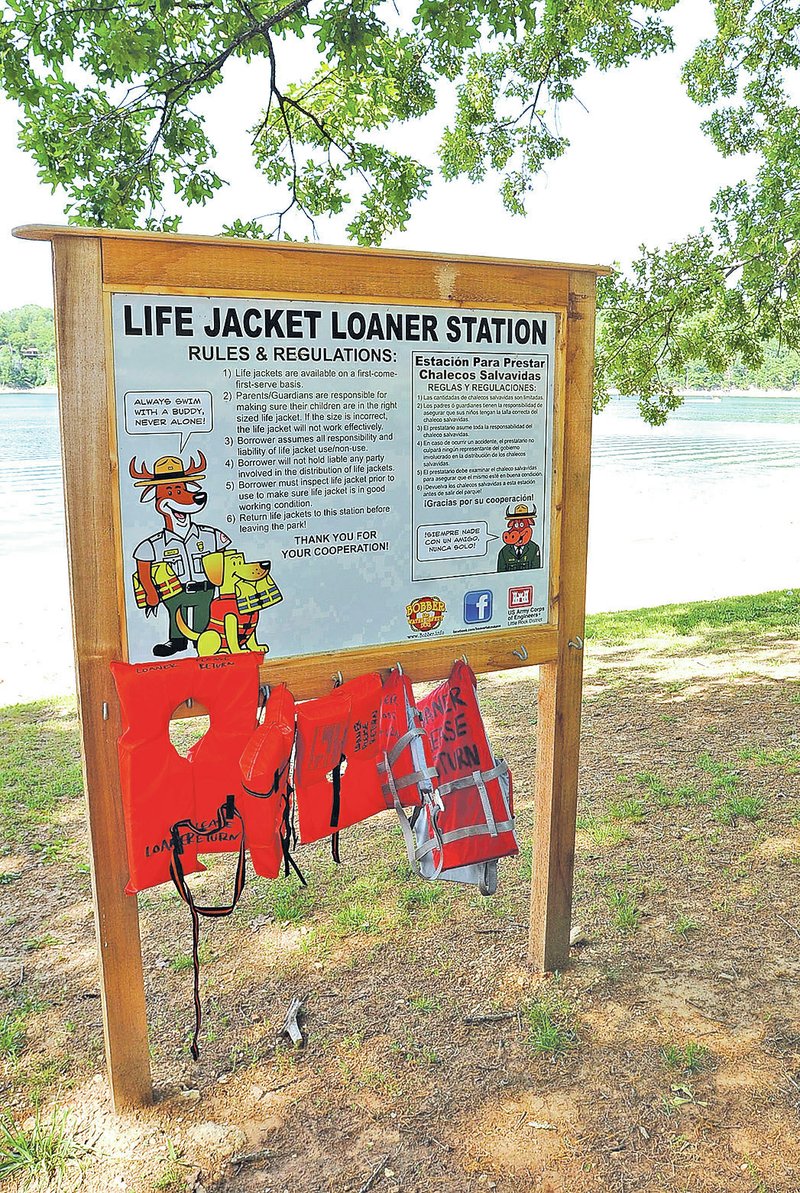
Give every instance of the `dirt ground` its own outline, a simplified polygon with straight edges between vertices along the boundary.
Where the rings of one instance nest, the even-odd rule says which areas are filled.
[[[71,1109],[73,1130],[87,1148],[74,1184],[89,1193],[191,1189],[217,1193],[455,1193],[600,1192],[796,1193],[800,1186],[800,664],[797,640],[772,636],[731,651],[699,636],[588,649],[573,924],[581,930],[565,973],[540,979],[526,967],[536,672],[501,674],[481,681],[481,697],[495,747],[512,765],[523,854],[502,866],[499,893],[491,900],[450,884],[424,884],[408,876],[399,830],[387,814],[343,836],[340,869],[322,847],[298,851],[308,890],[291,881],[251,881],[234,918],[202,925],[204,1023],[198,1064],[188,1054],[192,1017],[189,919],[173,891],[148,892],[140,900],[156,1103],[151,1109],[114,1120],[105,1083],[91,900],[79,797],[64,802],[60,829],[72,842],[53,862],[25,847],[0,858],[0,1013],[26,1006],[24,1046],[4,1061],[0,1101],[21,1122],[36,1101]],[[293,995],[303,995],[305,1047],[297,1052],[275,1040]],[[202,879],[204,896],[222,894],[231,863],[223,862]]]

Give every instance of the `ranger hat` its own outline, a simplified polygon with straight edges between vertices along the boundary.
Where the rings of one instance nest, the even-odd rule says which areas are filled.
[[[507,507],[506,514],[506,519],[511,519],[521,517],[526,517],[535,518],[537,515],[537,510],[535,504],[531,503],[530,507],[526,504],[521,504],[516,505],[513,511]]]
[[[183,462],[180,458],[171,456],[164,456],[155,461],[151,478],[137,480],[134,487],[141,487],[167,483],[175,483],[189,481],[197,481],[205,478],[205,472],[186,473]]]

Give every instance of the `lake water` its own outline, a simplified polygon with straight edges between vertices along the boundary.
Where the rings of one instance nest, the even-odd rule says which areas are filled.
[[[737,398],[689,399],[663,428],[649,428],[639,417],[632,401],[616,399],[594,421],[588,593],[588,609],[595,611],[747,593],[800,585],[800,398]],[[0,394],[0,553],[5,581],[0,590],[0,703],[69,690],[73,680],[59,438],[55,395]]]

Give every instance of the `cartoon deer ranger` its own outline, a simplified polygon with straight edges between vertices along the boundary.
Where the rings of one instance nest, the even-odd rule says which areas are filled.
[[[164,456],[156,460],[151,472],[144,463],[137,469],[135,456],[130,462],[129,471],[137,488],[142,488],[141,502],[153,501],[164,523],[163,529],[140,542],[133,553],[137,566],[134,582],[137,604],[145,610],[145,615],[155,615],[161,603],[166,606],[169,616],[169,640],[153,646],[153,654],[161,658],[186,650],[188,644],[178,625],[177,614],[199,634],[207,627],[214,590],[202,565],[203,556],[229,547],[230,539],[221,531],[210,526],[195,524],[194,517],[206,506],[207,496],[198,483],[205,475],[206,459],[201,451],[196,464],[192,456],[186,469],[180,457]]]

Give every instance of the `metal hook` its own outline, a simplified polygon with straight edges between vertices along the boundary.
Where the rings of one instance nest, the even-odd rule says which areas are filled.
[[[187,709],[191,709],[193,705],[193,698],[191,697],[187,697],[185,702]]]
[[[109,706],[108,702],[102,702],[102,717],[105,722],[109,719]]]
[[[526,648],[523,643],[519,648],[513,650],[512,654],[520,658],[520,660],[525,661],[528,659],[528,653]]]
[[[463,662],[465,666],[469,667],[469,662],[466,653],[463,653],[460,657],[460,661],[462,661]]]
[[[568,640],[568,646],[573,649],[582,650],[584,646],[584,639],[579,636],[574,637],[576,638]]]
[[[341,669],[334,674],[332,678],[334,688],[338,688],[338,687],[343,685],[344,681]]]
[[[401,664],[398,660],[395,665],[395,669],[400,676],[403,676],[404,672]]]

